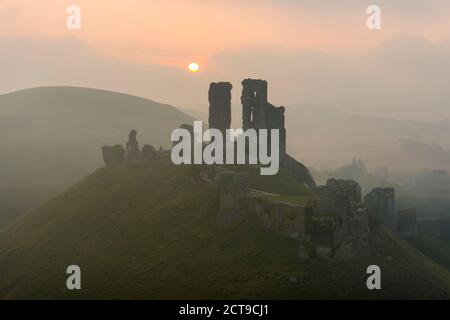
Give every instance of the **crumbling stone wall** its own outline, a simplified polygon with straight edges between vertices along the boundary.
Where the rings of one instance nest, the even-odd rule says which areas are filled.
[[[137,131],[132,129],[129,135],[128,141],[126,144],[126,155],[127,161],[131,161],[136,160],[138,159],[140,155],[140,151],[139,144],[136,137],[137,137]]]
[[[231,120],[231,93],[232,87],[231,83],[227,82],[223,82],[215,83],[214,82],[210,84],[208,95],[209,99],[209,128],[215,128],[221,130],[225,137],[225,130],[230,128]]]
[[[161,147],[157,150],[151,145],[147,144],[142,148],[142,152],[139,148],[139,144],[136,138],[137,136],[137,130],[131,130],[128,141],[126,144],[126,150],[122,145],[106,146],[102,146],[102,153],[103,159],[106,165],[114,163],[123,163],[127,160],[127,163],[144,160],[153,159],[157,157],[163,157],[168,155],[171,151],[165,150]]]
[[[258,79],[245,79],[242,83],[243,88],[241,97],[242,109],[243,129],[246,130],[250,128],[258,129],[278,129],[280,138],[280,156],[283,157],[286,152],[286,144],[285,111],[285,107],[276,107],[269,103],[267,96],[268,90],[267,85],[267,81]],[[270,140],[270,130],[269,132],[269,142]]]
[[[313,208],[308,206],[304,206],[275,201],[262,197],[249,197],[247,203],[249,212],[255,213],[263,225],[267,229],[286,236],[297,239],[305,237],[308,232],[312,222]]]
[[[265,121],[266,117],[265,112],[265,108],[268,101],[267,98],[268,94],[267,81],[263,80],[249,79],[245,79],[242,83],[243,88],[241,97],[242,109],[243,125],[243,129],[246,130],[250,128],[259,129],[265,128]]]
[[[250,188],[250,175],[247,173],[242,173],[227,171],[225,171],[219,174],[219,212],[217,216],[217,222],[227,222],[240,219],[246,211],[246,197]]]
[[[335,200],[337,196],[341,195],[347,197],[353,201],[357,202],[361,202],[362,195],[361,192],[361,188],[359,184],[355,181],[351,180],[339,179],[332,178],[328,179],[326,185],[315,188],[315,191],[324,199],[328,199]]]
[[[333,258],[337,260],[349,260],[366,255],[368,250],[367,250],[370,231],[369,226],[369,210],[361,201],[361,188],[357,182],[352,180],[334,179],[329,179],[326,185],[318,187],[314,189],[319,195],[319,200],[317,200],[315,210],[319,214],[334,215],[335,222],[335,226],[332,246]]]
[[[274,232],[294,238],[300,238],[306,236],[308,229],[311,225],[311,221],[314,210],[311,206],[303,206],[280,201],[274,201],[263,195],[258,195],[250,194],[250,173],[223,171],[218,174],[219,192],[219,211],[217,217],[217,223],[229,222],[242,219],[247,214],[254,213],[265,228]]]
[[[106,165],[122,163],[126,162],[125,161],[125,150],[122,145],[115,145],[113,146],[103,146],[102,149],[102,153],[103,159]]]
[[[354,202],[351,198],[343,194],[338,194],[335,202],[336,224],[336,228],[334,234],[333,247],[335,251],[334,259],[339,260],[349,260],[366,255],[368,253],[367,250],[370,231],[369,224],[369,210],[361,203]]]
[[[393,227],[396,220],[395,211],[395,188],[374,188],[371,192],[364,197],[364,202],[370,209],[380,220],[385,226]]]

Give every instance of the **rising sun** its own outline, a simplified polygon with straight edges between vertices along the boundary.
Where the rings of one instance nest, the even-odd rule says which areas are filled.
[[[193,62],[188,65],[188,69],[192,72],[198,72],[200,68],[198,64],[194,62]]]

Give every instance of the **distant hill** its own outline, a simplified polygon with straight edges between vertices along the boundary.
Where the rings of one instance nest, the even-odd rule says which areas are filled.
[[[429,145],[436,143],[446,149],[450,149],[450,125],[446,121],[434,122],[394,119],[386,118],[381,114],[377,117],[367,117],[350,114],[335,108],[321,106],[301,105],[294,105],[286,109],[286,120],[288,131],[288,149],[307,165],[317,167],[324,166],[334,169],[348,163],[354,158],[363,159],[370,169],[374,170],[380,166],[388,167],[390,172],[395,175],[404,174],[414,174],[421,168],[438,169],[450,169],[450,163],[443,161],[432,153],[426,157],[404,152],[404,140]]]
[[[275,298],[448,298],[450,294],[450,277],[448,272],[390,233],[382,230],[378,235],[377,254],[367,260],[343,262],[316,260],[301,265],[297,257],[298,241],[263,229],[251,215],[241,223],[233,223],[221,226],[217,225],[218,195],[215,185],[195,179],[193,166],[174,166],[169,159],[160,159],[130,166],[118,165],[98,170],[60,196],[21,218],[0,231],[0,298],[136,298],[140,299],[163,298]],[[259,177],[257,184],[279,190],[285,189],[300,194],[306,189],[281,171],[277,176]],[[82,291],[68,291],[65,286],[67,265],[78,264],[82,270]],[[380,265],[382,272],[382,290],[369,291],[366,287],[366,267],[372,264]]]
[[[192,122],[191,117],[171,106],[134,96],[108,91],[75,87],[41,87],[0,95],[0,190],[10,193],[14,191],[13,195],[7,199],[0,199],[0,214],[10,214],[5,207],[15,210],[18,198],[20,204],[39,201],[44,193],[50,195],[75,183],[102,164],[101,145],[124,144],[130,129],[137,129],[140,145],[148,143],[156,146],[170,147],[170,136],[172,129],[178,127],[181,123]],[[39,190],[39,199],[33,199],[33,188]],[[0,216],[0,228],[2,222]]]
[[[347,164],[354,158],[363,159],[372,172],[380,166],[387,167],[394,176],[416,174],[419,169],[445,169],[450,170],[450,162],[448,158],[450,147],[450,120],[446,119],[434,122],[396,119],[385,118],[383,114],[378,117],[367,117],[354,115],[333,107],[304,104],[287,103],[285,112],[287,133],[287,146],[288,152],[309,167],[334,169]],[[208,117],[208,108],[206,104],[200,110],[184,109],[183,111],[195,118],[207,121]],[[241,127],[241,104],[233,104],[232,109],[233,118],[232,127]]]

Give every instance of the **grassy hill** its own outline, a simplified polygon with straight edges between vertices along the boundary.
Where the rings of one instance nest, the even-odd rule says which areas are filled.
[[[32,188],[42,195],[44,189],[54,195],[55,190],[61,191],[77,182],[102,164],[100,148],[103,145],[124,144],[130,129],[137,129],[141,145],[148,143],[157,147],[170,145],[170,135],[173,129],[184,123],[192,122],[191,118],[174,107],[138,97],[108,91],[75,87],[41,87],[0,95],[0,189],[12,195],[8,203],[0,202],[0,215],[11,214],[11,210],[21,210],[24,203],[38,203],[42,198],[33,196]],[[21,203],[11,201],[16,198],[21,198]],[[0,228],[2,219],[0,216]]]
[[[407,241],[416,248],[433,260],[450,270],[450,240],[437,237],[429,235],[409,235],[405,237],[406,242]]]
[[[379,230],[377,255],[368,260],[343,263],[315,260],[302,265],[297,259],[298,241],[264,230],[251,215],[241,223],[218,226],[215,221],[218,204],[217,187],[194,178],[192,166],[173,166],[167,158],[136,165],[101,168],[63,194],[0,231],[0,298],[143,298],[276,298],[450,298],[450,277],[448,272],[388,232]],[[382,270],[382,291],[370,291],[366,289],[366,267],[371,264],[379,264]],[[82,271],[82,291],[68,291],[65,286],[67,265],[78,264]],[[270,191],[280,190],[294,183],[282,172],[276,177],[268,177],[271,183],[255,180],[260,187],[271,185]],[[290,196],[306,196],[304,189],[299,186]]]

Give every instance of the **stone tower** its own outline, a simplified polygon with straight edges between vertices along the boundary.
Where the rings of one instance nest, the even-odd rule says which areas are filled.
[[[225,136],[225,130],[230,128],[231,122],[231,93],[232,87],[231,83],[227,82],[223,82],[215,83],[214,82],[210,84],[208,95],[209,99],[209,128],[214,128],[219,129]]]
[[[243,128],[245,130],[252,128],[257,130],[262,129],[279,129],[280,145],[280,157],[283,157],[286,153],[286,139],[285,116],[285,109],[283,106],[279,107],[274,106],[268,102],[268,88],[267,81],[258,79],[245,79],[242,83],[243,88],[241,97]]]
[[[241,97],[242,109],[243,125],[243,129],[246,130],[250,128],[259,129],[265,128],[265,109],[267,103],[268,89],[267,81],[263,80],[249,79],[245,79],[242,83],[243,88]]]
[[[396,221],[395,210],[395,188],[374,188],[371,192],[364,197],[364,201],[367,206],[373,211],[383,224],[387,226],[392,227]]]

